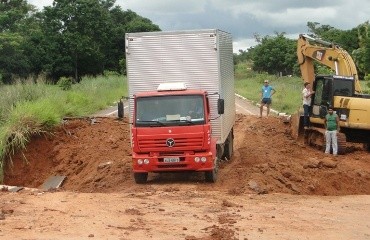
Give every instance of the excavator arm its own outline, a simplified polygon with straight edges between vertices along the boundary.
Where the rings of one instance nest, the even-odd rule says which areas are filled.
[[[323,65],[328,67],[334,71],[336,75],[345,76],[349,76],[354,77],[355,81],[355,93],[362,93],[361,86],[359,82],[357,70],[354,62],[349,53],[335,44],[318,39],[315,39],[307,35],[301,34],[298,39],[297,46],[297,53],[298,61],[304,82],[308,82],[312,84],[315,78],[314,67],[314,61],[316,61]]]

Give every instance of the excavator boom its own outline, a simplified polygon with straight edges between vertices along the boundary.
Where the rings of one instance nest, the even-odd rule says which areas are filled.
[[[355,93],[362,93],[361,86],[359,82],[357,70],[354,62],[349,53],[337,45],[329,42],[324,41],[320,39],[316,39],[306,35],[302,34],[298,37],[297,48],[297,54],[303,80],[312,84],[315,78],[314,65],[314,61],[316,61],[323,65],[324,65],[335,71],[335,75],[345,76],[349,77],[354,77],[355,81]]]

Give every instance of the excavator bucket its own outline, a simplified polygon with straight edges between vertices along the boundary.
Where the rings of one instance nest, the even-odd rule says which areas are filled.
[[[294,139],[299,140],[297,139],[302,139],[304,135],[303,118],[303,109],[300,108],[296,113],[291,116],[290,125],[291,131],[291,135]]]

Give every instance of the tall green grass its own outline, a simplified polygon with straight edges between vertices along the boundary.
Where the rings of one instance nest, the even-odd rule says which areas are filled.
[[[276,91],[272,98],[272,108],[280,112],[284,112],[288,114],[293,114],[298,110],[302,103],[302,97],[301,93],[303,89],[303,80],[299,77],[279,77],[262,73],[256,73],[251,70],[249,63],[241,63],[235,66],[235,91],[239,94],[246,98],[255,102],[260,102],[260,95],[264,80],[267,79],[270,81],[270,85],[274,87]],[[360,81],[364,93],[370,93],[368,81]]]
[[[121,76],[112,75],[108,77],[87,77],[82,79],[81,83],[73,85],[70,90],[65,91],[56,85],[50,85],[42,83],[21,83],[9,86],[0,86],[0,182],[3,178],[3,172],[4,160],[6,156],[10,156],[18,149],[24,149],[32,135],[45,133],[54,126],[60,123],[63,117],[68,116],[86,116],[111,105],[123,95],[127,95],[126,78]]]
[[[268,78],[270,86],[273,86],[276,91],[272,98],[272,107],[280,112],[284,112],[290,114],[296,112],[301,104],[301,92],[303,88],[303,83],[301,79],[297,77],[279,77],[262,73],[258,74],[250,70],[247,65],[241,63],[236,66],[235,71],[235,91],[240,95],[246,98],[255,102],[260,102],[261,96],[261,89],[263,85],[264,80]]]

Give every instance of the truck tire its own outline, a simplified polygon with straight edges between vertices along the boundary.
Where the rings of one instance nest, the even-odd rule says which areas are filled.
[[[138,184],[142,184],[147,182],[148,174],[149,173],[134,173],[134,178],[136,183]]]
[[[121,99],[118,103],[117,108],[118,112],[118,116],[121,120],[124,116],[124,105]]]
[[[217,181],[218,171],[218,158],[216,158],[215,161],[214,167],[212,171],[209,171],[205,172],[205,180],[206,182],[215,183]]]
[[[233,133],[233,129],[232,129],[225,143],[224,149],[224,153],[222,157],[223,160],[230,160],[233,154],[233,140],[234,138]]]

